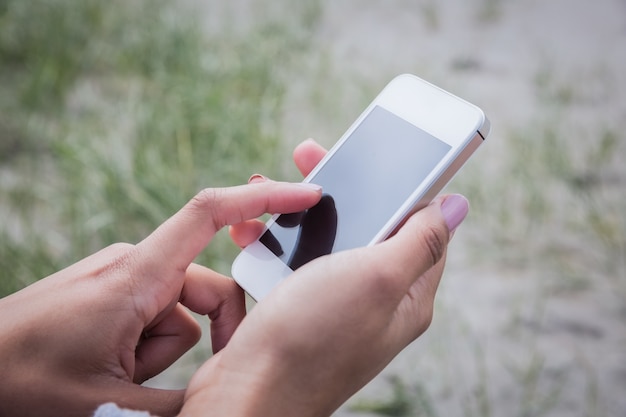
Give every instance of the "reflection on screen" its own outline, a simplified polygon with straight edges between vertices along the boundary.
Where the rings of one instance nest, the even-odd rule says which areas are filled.
[[[330,159],[325,166],[311,181],[323,187],[324,195],[317,205],[300,213],[280,215],[259,240],[291,268],[295,270],[307,262],[325,254],[367,245],[390,218],[424,180],[451,147],[401,118],[380,107],[376,106]]]

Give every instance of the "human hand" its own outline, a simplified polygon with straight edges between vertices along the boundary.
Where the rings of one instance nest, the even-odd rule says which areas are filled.
[[[138,245],[118,244],[109,247],[0,301],[0,373],[3,379],[0,389],[1,414],[20,416],[88,416],[102,403],[112,401],[124,407],[147,410],[162,416],[174,415],[180,409],[184,392],[149,389],[138,384],[162,371],[197,341],[200,335],[199,327],[186,308],[211,317],[211,335],[214,348],[217,352],[224,346],[245,314],[243,294],[231,279],[192,262],[221,227],[257,217],[264,213],[300,211],[315,204],[321,196],[320,190],[295,184],[266,182],[238,187],[204,190]]]
[[[447,245],[451,233],[468,213],[467,201],[460,195],[440,197],[410,218],[397,234],[378,245],[334,254],[316,259],[297,270],[253,309],[234,334],[228,346],[204,365],[192,378],[181,415],[278,416],[325,416],[330,414],[385,367],[395,355],[426,330],[431,321],[436,290],[443,271]],[[295,158],[305,176],[325,152],[309,141],[296,150]],[[263,227],[256,222],[250,221],[230,228],[234,240],[244,246],[258,236]],[[303,153],[308,155],[310,164],[298,162]]]

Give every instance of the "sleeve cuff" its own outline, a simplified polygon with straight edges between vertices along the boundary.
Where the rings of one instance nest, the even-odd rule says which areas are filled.
[[[112,403],[107,403],[98,407],[92,417],[154,417],[149,412],[145,411],[140,411],[120,408],[116,404]]]

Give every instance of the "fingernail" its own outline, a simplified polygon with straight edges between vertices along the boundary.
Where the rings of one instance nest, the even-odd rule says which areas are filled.
[[[296,183],[299,185],[308,189],[310,189],[319,192],[323,189],[322,188],[320,185],[312,183],[304,182],[300,182],[302,183]]]
[[[469,201],[463,196],[458,194],[454,194],[446,197],[441,206],[441,210],[447,225],[450,232],[453,232],[460,225],[467,215],[469,210]]]
[[[267,181],[267,178],[264,176],[260,174],[254,174],[249,178],[248,182],[249,184],[262,182]]]

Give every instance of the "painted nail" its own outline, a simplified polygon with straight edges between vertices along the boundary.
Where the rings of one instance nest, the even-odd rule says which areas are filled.
[[[454,232],[457,227],[462,223],[469,211],[469,201],[463,196],[458,194],[454,194],[447,197],[443,202],[441,206],[441,210],[447,225],[450,232]]]
[[[258,183],[262,182],[267,181],[267,178],[264,176],[260,174],[254,174],[249,178],[248,183],[250,184],[254,183]]]

